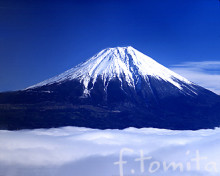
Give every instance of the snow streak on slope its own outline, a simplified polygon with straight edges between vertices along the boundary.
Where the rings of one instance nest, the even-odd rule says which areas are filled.
[[[108,48],[103,50],[85,62],[57,76],[30,87],[28,88],[33,88],[41,86],[48,85],[55,83],[64,82],[62,81],[77,79],[84,84],[86,90],[88,91],[88,85],[91,80],[93,84],[93,86],[96,81],[98,77],[101,77],[104,82],[105,87],[107,87],[110,80],[114,78],[118,78],[121,82],[123,77],[125,79],[129,86],[135,87],[141,77],[148,81],[148,76],[152,76],[157,79],[162,80],[169,82],[178,88],[182,89],[181,85],[178,83],[179,81],[183,82],[187,84],[192,84],[191,82],[179,75],[175,73],[163,66],[158,63],[151,58],[147,56],[133,48],[134,47],[128,46],[130,47],[124,47]]]

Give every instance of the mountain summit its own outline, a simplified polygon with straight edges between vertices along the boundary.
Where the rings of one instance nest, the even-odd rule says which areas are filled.
[[[103,81],[105,89],[106,90],[110,81],[116,79],[120,79],[121,85],[124,80],[130,86],[134,88],[139,85],[142,77],[144,81],[149,82],[149,76],[154,78],[160,80],[170,83],[181,90],[183,89],[180,82],[186,83],[184,84],[194,85],[194,84],[181,76],[173,72],[165,67],[161,65],[151,58],[147,56],[130,46],[127,47],[122,47],[108,48],[103,50],[85,62],[59,75],[35,85],[28,88],[28,89],[33,88],[59,83],[76,79],[83,83],[84,87],[84,94],[89,94],[90,90],[93,89],[94,85],[98,78],[99,78]],[[195,94],[193,87],[188,90]]]
[[[32,86],[24,90],[4,93],[0,93],[0,127],[10,129],[34,128],[67,126],[69,125],[103,129],[110,128],[143,127],[151,127],[173,129],[190,129],[213,128],[220,125],[219,113],[220,97],[212,92],[197,85],[191,82],[161,65],[151,58],[147,56],[130,46],[126,47],[106,48],[88,60],[69,70],[59,75]]]

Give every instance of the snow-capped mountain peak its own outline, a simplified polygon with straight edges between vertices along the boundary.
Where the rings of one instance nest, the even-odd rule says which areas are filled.
[[[0,93],[0,115],[3,120],[0,124],[0,128],[16,129],[29,128],[49,128],[61,126],[75,126],[104,129],[123,129],[129,127],[138,127],[136,128],[149,127],[162,128],[178,130],[193,130],[218,127],[220,124],[219,113],[220,97],[212,92],[198,85],[192,83],[186,79],[168,69],[142,53],[131,47],[117,47],[115,48],[108,48],[103,50],[85,62],[57,76],[42,82],[26,89],[13,92]]]
[[[103,50],[85,62],[80,64],[73,68],[59,75],[30,87],[28,89],[51,84],[56,83],[62,82],[68,80],[78,79],[82,83],[84,84],[85,90],[84,92],[85,94],[89,92],[88,87],[89,82],[95,83],[99,76],[103,81],[106,88],[110,80],[117,78],[121,81],[122,76],[125,79],[129,86],[135,87],[139,80],[141,75],[144,79],[148,79],[148,76],[153,76],[154,78],[168,82],[180,89],[182,89],[181,84],[180,86],[179,81],[183,82],[187,84],[192,84],[191,82],[179,75],[173,72],[155,61],[151,58],[147,56],[130,46],[126,47],[122,47],[108,48]]]

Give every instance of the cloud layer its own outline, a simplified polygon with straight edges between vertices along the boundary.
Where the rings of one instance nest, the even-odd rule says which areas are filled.
[[[130,128],[123,130],[101,130],[73,127],[65,127],[63,128],[45,129],[14,131],[0,131],[0,175],[9,176],[43,175],[68,176],[74,175],[81,176],[111,176],[115,175],[119,176],[119,165],[114,165],[115,162],[119,160],[119,154],[121,150],[127,148],[123,155],[123,160],[128,161],[123,166],[124,174],[133,175],[151,175],[150,171],[150,167],[154,161],[159,162],[161,167],[155,171],[154,175],[207,175],[220,175],[220,170],[215,171],[214,166],[207,163],[213,162],[216,164],[216,168],[220,168],[220,129],[210,130],[188,131],[177,131],[157,129],[147,128],[140,129]],[[163,162],[171,163],[172,162],[181,162],[183,165],[183,172],[177,169],[176,171],[169,170],[165,172],[163,169]],[[142,172],[140,168],[140,162],[134,160],[140,158],[141,150],[145,156],[150,156],[153,158],[145,161],[144,171]],[[197,169],[196,162],[192,159],[196,157],[196,150],[200,153],[201,157],[206,157],[206,159],[201,161],[200,166],[200,170]],[[186,167],[188,161],[191,165],[191,169],[189,172]],[[158,165],[152,165],[154,169]],[[208,172],[206,167],[211,170]]]
[[[210,90],[218,94],[220,94],[220,61],[203,61],[201,62],[186,62],[178,65],[174,65],[170,67],[170,69],[179,74],[185,77],[189,80]]]

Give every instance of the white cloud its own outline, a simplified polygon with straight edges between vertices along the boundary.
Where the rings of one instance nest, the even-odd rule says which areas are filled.
[[[185,131],[177,131],[158,129],[146,128],[140,129],[130,128],[123,130],[102,130],[73,127],[66,127],[62,128],[29,130],[15,131],[0,131],[0,175],[9,176],[43,175],[52,176],[69,176],[73,175],[82,176],[108,176],[119,175],[119,166],[112,164],[119,160],[119,153],[122,148],[129,148],[134,152],[125,152],[123,158],[129,162],[124,165],[124,173],[132,175],[130,170],[135,169],[136,175],[141,175],[139,162],[134,160],[140,156],[140,150],[143,150],[145,156],[152,156],[151,160],[145,162],[144,172],[143,175],[151,175],[148,170],[151,162],[156,161],[161,162],[161,168],[153,175],[188,175],[204,175],[208,176],[213,175],[220,175],[220,169],[217,173],[205,171],[205,166],[211,161],[216,163],[218,170],[220,167],[220,128],[213,130]],[[163,171],[162,164],[163,161],[169,162],[181,162],[184,166],[184,172],[170,170],[169,172]],[[195,162],[190,160],[196,156],[196,150],[200,151],[200,155],[208,158],[205,160],[201,160],[201,169],[197,171]],[[187,161],[191,163],[191,171],[186,170]],[[185,152],[190,151],[188,155]]]
[[[171,66],[170,69],[191,81],[214,92],[218,94],[220,94],[220,61],[204,61],[200,62],[187,62],[180,64]]]

